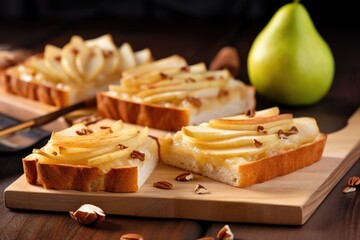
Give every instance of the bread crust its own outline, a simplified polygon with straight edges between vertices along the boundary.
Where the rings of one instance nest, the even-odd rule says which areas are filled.
[[[139,125],[146,126],[153,128],[164,130],[175,131],[179,130],[183,126],[189,125],[190,115],[190,110],[182,108],[166,108],[158,105],[142,104],[121,99],[107,95],[106,92],[98,92],[97,95],[97,109],[98,115],[106,118],[117,119],[121,119],[126,122]]]
[[[135,102],[110,95],[107,91],[97,92],[97,114],[103,117],[113,119],[121,119],[125,122],[145,126],[162,130],[173,131],[179,131],[184,126],[192,125],[191,119],[193,114],[191,110],[187,108],[173,107],[165,107],[160,105]],[[248,86],[241,90],[245,92],[241,94],[244,102],[243,106],[236,106],[239,111],[238,113],[244,112],[249,108],[254,108],[256,103],[255,96],[255,88]],[[221,108],[221,104],[217,107]],[[216,109],[212,111],[219,111]],[[202,111],[200,108],[199,112]]]
[[[11,94],[23,97],[50,105],[58,107],[63,107],[71,104],[70,99],[70,93],[64,89],[56,88],[56,86],[46,85],[40,84],[40,83],[24,81],[15,76],[10,74],[3,70],[0,74],[0,85],[2,89],[5,93]]]
[[[191,171],[230,185],[237,187],[248,187],[255,184],[264,182],[277,177],[285,175],[312,164],[320,160],[325,146],[327,135],[322,133],[321,133],[315,141],[303,145],[296,149],[290,150],[270,157],[266,157],[256,161],[241,164],[231,169],[228,169],[222,166],[215,166],[208,162],[204,165],[199,164],[191,153],[185,153],[182,155],[175,149],[172,148],[172,141],[168,139],[160,139],[160,159],[166,164]]]
[[[123,193],[132,192],[136,192],[140,188],[142,183],[139,182],[139,172],[141,168],[146,168],[145,173],[143,170],[144,177],[147,178],[146,174],[150,174],[155,167],[158,161],[158,145],[156,140],[149,137],[146,144],[149,154],[142,166],[128,166],[113,168],[105,174],[100,174],[98,168],[94,167],[75,165],[62,164],[42,163],[37,159],[29,156],[22,159],[23,167],[26,179],[29,184],[42,186],[47,189],[64,190],[74,190],[86,192],[91,191],[102,191]]]
[[[135,192],[138,190],[137,175],[138,173],[137,166],[127,167],[112,169],[104,175],[100,175],[98,172],[98,168],[94,167],[78,166],[59,164],[51,164],[41,163],[36,159],[23,159],[23,166],[25,175],[28,182],[33,185],[39,185],[47,189],[64,190],[74,190],[86,192],[91,191],[125,192]]]

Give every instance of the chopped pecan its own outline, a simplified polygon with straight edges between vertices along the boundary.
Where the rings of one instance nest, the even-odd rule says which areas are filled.
[[[298,133],[298,129],[294,126],[288,131],[284,131],[280,129],[277,133],[280,139],[287,139],[287,137]]]
[[[189,181],[193,179],[193,177],[192,173],[188,172],[186,173],[184,173],[179,175],[174,179],[177,181]]]
[[[133,150],[131,154],[130,153],[131,158],[135,159],[139,159],[140,161],[144,161],[145,159],[145,154],[139,151],[135,150]]]
[[[125,234],[120,237],[120,240],[142,240],[144,239],[142,235],[134,233],[127,233],[129,234]]]
[[[103,210],[96,206],[91,204],[83,204],[79,209],[74,212],[70,211],[69,213],[70,215],[73,219],[81,224],[86,225],[96,223],[100,223],[105,220],[105,214]]]
[[[191,83],[189,82],[193,83],[197,81],[193,78],[189,77],[185,79],[186,84],[187,83]]]
[[[172,189],[173,185],[169,182],[165,181],[159,181],[157,182],[156,182],[152,185],[155,187],[161,189],[168,190]]]
[[[180,71],[185,72],[189,72],[190,71],[190,67],[188,66],[183,66],[185,67],[181,67],[180,70]]]
[[[124,150],[122,149],[127,149],[128,147],[122,144],[118,144],[117,146],[118,148]]]
[[[255,139],[254,138],[254,143],[255,147],[260,148],[263,144],[263,143]]]
[[[245,115],[246,116],[251,118],[255,116],[255,110],[251,108],[250,108],[246,110]]]
[[[79,52],[79,50],[75,48],[72,48],[71,50],[74,55],[77,55]]]
[[[262,134],[267,134],[267,132],[263,126],[259,125],[257,128],[257,132],[261,133]]]
[[[60,62],[61,60],[61,56],[56,56],[55,55],[54,60]]]
[[[197,184],[194,190],[195,193],[198,194],[205,194],[209,192],[207,188],[206,188],[202,185],[201,184]]]
[[[347,183],[347,185],[343,190],[344,193],[348,193],[358,191],[360,190],[360,177],[352,176],[354,177],[350,177]]]
[[[76,134],[81,135],[85,135],[93,133],[94,132],[90,129],[84,128],[81,129],[76,131]]]
[[[234,239],[234,235],[231,231],[229,225],[225,225],[224,227],[220,229],[217,235],[217,238],[220,240],[232,240]]]
[[[198,108],[201,107],[202,103],[200,99],[193,97],[188,96],[185,100],[194,106]]]

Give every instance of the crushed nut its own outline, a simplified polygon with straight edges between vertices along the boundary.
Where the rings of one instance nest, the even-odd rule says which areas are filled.
[[[209,81],[211,81],[215,80],[215,77],[213,76],[207,76],[205,79]]]
[[[205,194],[209,192],[207,188],[206,188],[202,185],[201,184],[197,184],[194,190],[195,193],[198,194]]]
[[[81,135],[85,135],[93,133],[94,132],[90,129],[84,128],[81,129],[76,131],[76,134]]]
[[[162,72],[160,72],[160,77],[163,79],[168,79],[169,77],[170,76]]]
[[[262,134],[267,134],[267,132],[263,126],[259,125],[257,128],[257,132],[261,133]]]
[[[152,185],[155,187],[161,189],[168,190],[172,189],[173,185],[170,183],[166,181],[160,181],[156,182]]]
[[[201,107],[202,103],[200,99],[193,97],[186,97],[186,99],[184,99],[194,106],[198,108]]]
[[[107,129],[112,128],[109,126],[100,126],[99,128],[104,130]]]
[[[225,225],[224,227],[220,229],[217,235],[217,238],[220,240],[232,240],[234,239],[234,235],[231,231],[229,225]]]
[[[187,83],[191,83],[189,82],[193,83],[197,81],[193,78],[189,77],[185,79],[186,84]]]
[[[145,154],[139,151],[135,150],[133,150],[131,154],[130,153],[131,158],[135,159],[139,159],[140,161],[144,161],[145,159]]]
[[[74,55],[77,55],[79,52],[79,50],[75,48],[72,48],[71,50]]]
[[[55,150],[54,152],[53,150],[52,155],[57,156],[58,154]]]
[[[344,193],[348,193],[358,191],[360,190],[360,177],[352,176],[354,177],[350,177],[347,183],[347,185],[343,190]]]
[[[184,173],[179,175],[174,179],[177,181],[189,181],[193,179],[193,177],[192,173],[188,172],[189,173]]]
[[[117,147],[122,150],[125,149],[129,148],[128,147],[122,144],[118,144]]]
[[[251,109],[247,109],[245,113],[245,117],[246,116],[251,118],[255,116],[255,112],[254,109],[250,108]]]
[[[260,148],[263,144],[263,143],[255,139],[254,138],[254,143],[255,147]]]
[[[129,234],[125,234],[120,237],[120,240],[142,240],[144,239],[142,235],[134,233],[127,233]]]
[[[228,90],[220,89],[217,96],[218,98],[225,97],[229,95],[229,91]]]
[[[189,72],[190,71],[190,67],[189,66],[185,66],[181,68],[180,67],[180,71],[185,72]]]
[[[110,50],[103,50],[103,56],[106,58],[111,57],[114,53]]]
[[[86,225],[92,224],[96,224],[100,223],[105,220],[105,215],[104,211],[100,208],[94,205],[90,204],[84,204],[77,210],[75,212],[69,211],[69,213],[72,218],[73,219],[81,224]]]
[[[290,130],[286,132],[282,130],[279,130],[277,133],[280,139],[287,139],[288,136],[293,135],[298,133],[298,130],[294,125]]]
[[[60,62],[61,60],[61,56],[56,56],[55,55],[54,60]]]

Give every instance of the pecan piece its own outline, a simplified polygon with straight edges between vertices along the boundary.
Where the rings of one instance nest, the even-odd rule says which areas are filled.
[[[187,173],[183,173],[179,175],[174,179],[177,181],[189,181],[193,179],[193,177],[192,173],[188,172]]]
[[[220,240],[232,240],[234,239],[234,235],[231,231],[229,225],[225,225],[224,227],[220,229],[217,235],[217,238]]]
[[[139,159],[140,161],[144,161],[145,159],[145,154],[139,151],[135,150],[133,150],[131,154],[130,153],[131,158],[135,159]]]
[[[267,132],[263,126],[259,125],[257,128],[257,132],[261,133],[262,134],[267,134]]]
[[[260,148],[263,144],[263,143],[255,139],[254,140],[254,144],[256,148]]]
[[[354,177],[350,177],[347,183],[347,185],[343,190],[344,193],[348,193],[358,191],[360,190],[360,177],[352,176]]]
[[[250,108],[251,109],[247,109],[245,113],[245,117],[246,116],[250,118],[251,118],[255,116],[255,112],[254,109]]]
[[[85,135],[93,133],[94,132],[90,129],[84,128],[81,129],[76,131],[76,134],[81,135]]]
[[[209,192],[207,188],[206,188],[202,185],[201,184],[197,184],[194,190],[195,193],[198,194],[205,194]]]
[[[70,217],[81,224],[86,225],[87,225],[95,223],[100,223],[105,220],[105,214],[102,209],[94,205],[90,204],[84,204],[77,210],[75,212],[69,211]]]
[[[166,181],[160,181],[156,182],[152,185],[155,187],[161,189],[168,190],[172,189],[173,185],[170,183]]]
[[[129,234],[125,234],[120,237],[120,240],[142,240],[144,239],[142,235],[134,233],[127,233]]]
[[[191,96],[187,97],[186,98],[185,100],[194,106],[198,108],[200,108],[202,104],[201,100],[197,98],[193,97],[189,97]]]

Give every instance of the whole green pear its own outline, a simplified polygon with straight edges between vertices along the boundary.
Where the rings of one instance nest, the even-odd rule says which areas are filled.
[[[297,1],[282,6],[274,15],[269,22],[256,38],[251,47],[248,57],[248,72],[250,81],[256,88],[259,93],[285,105],[309,105],[317,102],[323,98],[329,90],[333,81],[335,64],[331,50],[327,44],[317,31],[307,11],[303,5]]]

